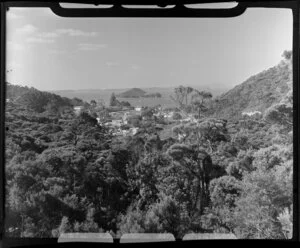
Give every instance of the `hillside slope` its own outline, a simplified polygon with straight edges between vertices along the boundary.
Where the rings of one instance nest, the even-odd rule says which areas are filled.
[[[40,113],[51,109],[55,111],[62,107],[70,107],[77,104],[75,104],[76,99],[71,99],[64,97],[62,97],[56,94],[51,93],[44,91],[40,91],[32,87],[31,88],[24,86],[15,85],[8,83],[7,84],[6,96],[9,101],[14,101],[14,102],[22,105],[26,108],[28,108]]]
[[[213,110],[213,115],[222,118],[239,118],[243,112],[259,111],[263,113],[271,106],[283,100],[292,87],[292,79],[291,60],[287,60],[285,59],[276,66],[273,67],[249,78],[249,79],[225,93],[215,100]]]
[[[131,89],[126,91],[116,96],[123,98],[138,98],[143,96],[147,93],[146,92],[139,88],[133,88]]]

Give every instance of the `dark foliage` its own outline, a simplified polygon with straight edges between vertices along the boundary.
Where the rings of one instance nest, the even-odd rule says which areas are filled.
[[[293,171],[292,132],[292,96],[289,82],[291,75],[289,64],[292,59],[289,52],[284,52],[285,60],[278,66],[256,75],[222,96],[218,102],[213,102],[211,93],[181,86],[175,89],[173,100],[179,105],[173,116],[174,124],[168,124],[164,117],[158,117],[159,108],[145,108],[142,113],[130,116],[127,124],[120,127],[123,132],[135,127],[140,129],[134,134],[126,136],[115,136],[112,129],[97,121],[96,116],[106,119],[109,112],[130,105],[125,102],[120,102],[112,95],[109,108],[97,106],[97,102],[85,103],[79,99],[68,99],[27,87],[8,85],[8,101],[6,105],[6,179],[6,234],[11,237],[56,237],[65,232],[111,232],[115,237],[127,232],[144,232],[153,233],[172,232],[178,239],[191,232],[202,232],[233,233],[240,238],[290,238],[292,234],[292,175]],[[263,115],[240,116],[236,114],[254,107]],[[79,114],[74,113],[73,106],[85,106]]]

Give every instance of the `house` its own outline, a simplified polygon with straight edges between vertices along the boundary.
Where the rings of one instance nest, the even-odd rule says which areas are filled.
[[[139,128],[131,128],[130,130],[133,136],[134,135],[138,132],[138,130]]]
[[[76,115],[79,115],[83,109],[85,107],[81,106],[74,106],[74,108],[73,108]]]
[[[123,136],[127,136],[129,133],[129,131],[127,130],[122,130],[122,132]]]
[[[134,112],[136,111],[132,111],[130,112],[125,112],[122,118],[123,122],[123,124],[130,124],[130,120],[135,119],[139,119],[141,118],[139,113]]]
[[[135,107],[135,111],[140,112],[142,109],[142,107]]]
[[[165,113],[164,114],[164,118],[172,118],[172,117],[174,113],[173,111]]]
[[[128,124],[128,120],[127,119],[129,115],[129,112],[125,112],[122,118],[124,124],[127,125]]]
[[[112,120],[111,123],[113,126],[118,126],[119,127],[123,124],[123,120]]]
[[[259,111],[253,111],[251,112],[243,112],[242,115],[245,116],[245,115],[250,116],[259,116],[263,114]]]

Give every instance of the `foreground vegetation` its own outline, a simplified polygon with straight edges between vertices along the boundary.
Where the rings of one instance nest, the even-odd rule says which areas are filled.
[[[177,87],[172,98],[178,107],[179,120],[174,120],[171,136],[162,138],[157,128],[158,123],[165,128],[162,120],[154,116],[155,112],[147,110],[139,124],[139,132],[132,136],[122,137],[112,136],[110,129],[98,123],[96,116],[104,116],[105,107],[99,107],[95,102],[88,104],[76,99],[69,99],[27,88],[8,86],[9,100],[6,107],[6,178],[7,182],[6,213],[6,232],[9,237],[56,237],[63,232],[111,232],[114,237],[130,232],[170,232],[180,239],[185,233],[198,232],[234,233],[238,238],[266,238],[270,239],[292,238],[292,197],[293,151],[292,114],[292,88],[275,104],[269,105],[261,115],[246,115],[236,112],[235,119],[231,116],[219,118],[212,114],[219,110],[219,103],[213,102],[211,93],[196,90],[189,87]],[[285,56],[285,63],[280,65],[283,73],[287,72],[291,81],[290,57]],[[77,115],[73,112],[73,106],[84,104],[84,111]],[[193,117],[187,122],[179,121],[185,116]]]

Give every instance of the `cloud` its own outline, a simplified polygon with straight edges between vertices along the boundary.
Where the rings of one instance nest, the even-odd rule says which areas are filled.
[[[24,26],[17,29],[16,28],[17,33],[24,35],[31,35],[31,37],[29,37],[24,41],[31,43],[54,43],[56,39],[57,38],[62,36],[65,35],[72,37],[78,36],[81,37],[93,37],[98,35],[98,33],[96,32],[85,32],[81,30],[77,29],[57,29],[53,31],[49,32],[37,32],[38,28],[30,24],[28,24]],[[81,50],[97,50],[105,47],[107,45],[103,44],[95,44],[83,43],[78,45],[80,51]]]
[[[39,18],[43,18],[42,22],[43,21],[46,21],[46,19],[55,17],[55,15],[51,9],[49,8],[31,8],[17,7],[13,7],[8,9],[10,10],[7,12],[7,16],[10,17],[12,16],[13,17],[8,19],[10,19],[14,18],[15,19],[20,19],[20,17],[26,19],[24,18],[30,16],[34,16],[37,18],[35,19],[42,20]]]
[[[7,12],[7,17],[8,21],[13,19],[13,20],[22,18],[23,16],[10,11]]]
[[[117,62],[108,61],[107,63],[106,61],[106,65],[109,67],[117,66],[120,64]]]
[[[16,29],[17,33],[22,34],[32,34],[36,32],[39,29],[34,26],[30,24],[26,24],[26,25],[20,28]]]
[[[37,34],[38,37],[43,38],[57,38],[59,35],[55,32],[45,32]]]
[[[24,50],[24,46],[20,44],[10,41],[7,41],[7,42],[6,46],[8,50],[12,50],[19,51]]]
[[[17,68],[21,68],[21,64],[14,61],[10,61],[12,62],[8,62],[7,66],[7,70],[12,70]]]
[[[55,41],[54,39],[50,39],[38,37],[29,37],[31,38],[27,38],[26,41],[26,42],[33,43],[54,43]]]
[[[93,51],[105,48],[106,46],[106,44],[100,44],[84,43],[80,43],[79,45],[78,43],[78,48],[79,50],[88,51]]]
[[[58,29],[56,30],[58,34],[65,34],[71,36],[77,36],[90,37],[94,37],[98,35],[98,33],[96,32],[85,32],[81,30],[75,29]]]
[[[55,42],[54,38],[58,37],[58,34],[54,32],[43,32],[39,33],[37,32],[38,28],[30,24],[29,24],[17,29],[17,31],[19,34],[28,35],[32,36],[25,39],[25,41],[29,43],[53,43]]]
[[[68,52],[64,50],[50,49],[49,52],[51,54],[65,54]]]
[[[135,70],[141,69],[140,68],[140,66],[135,64],[131,65],[131,68]]]

